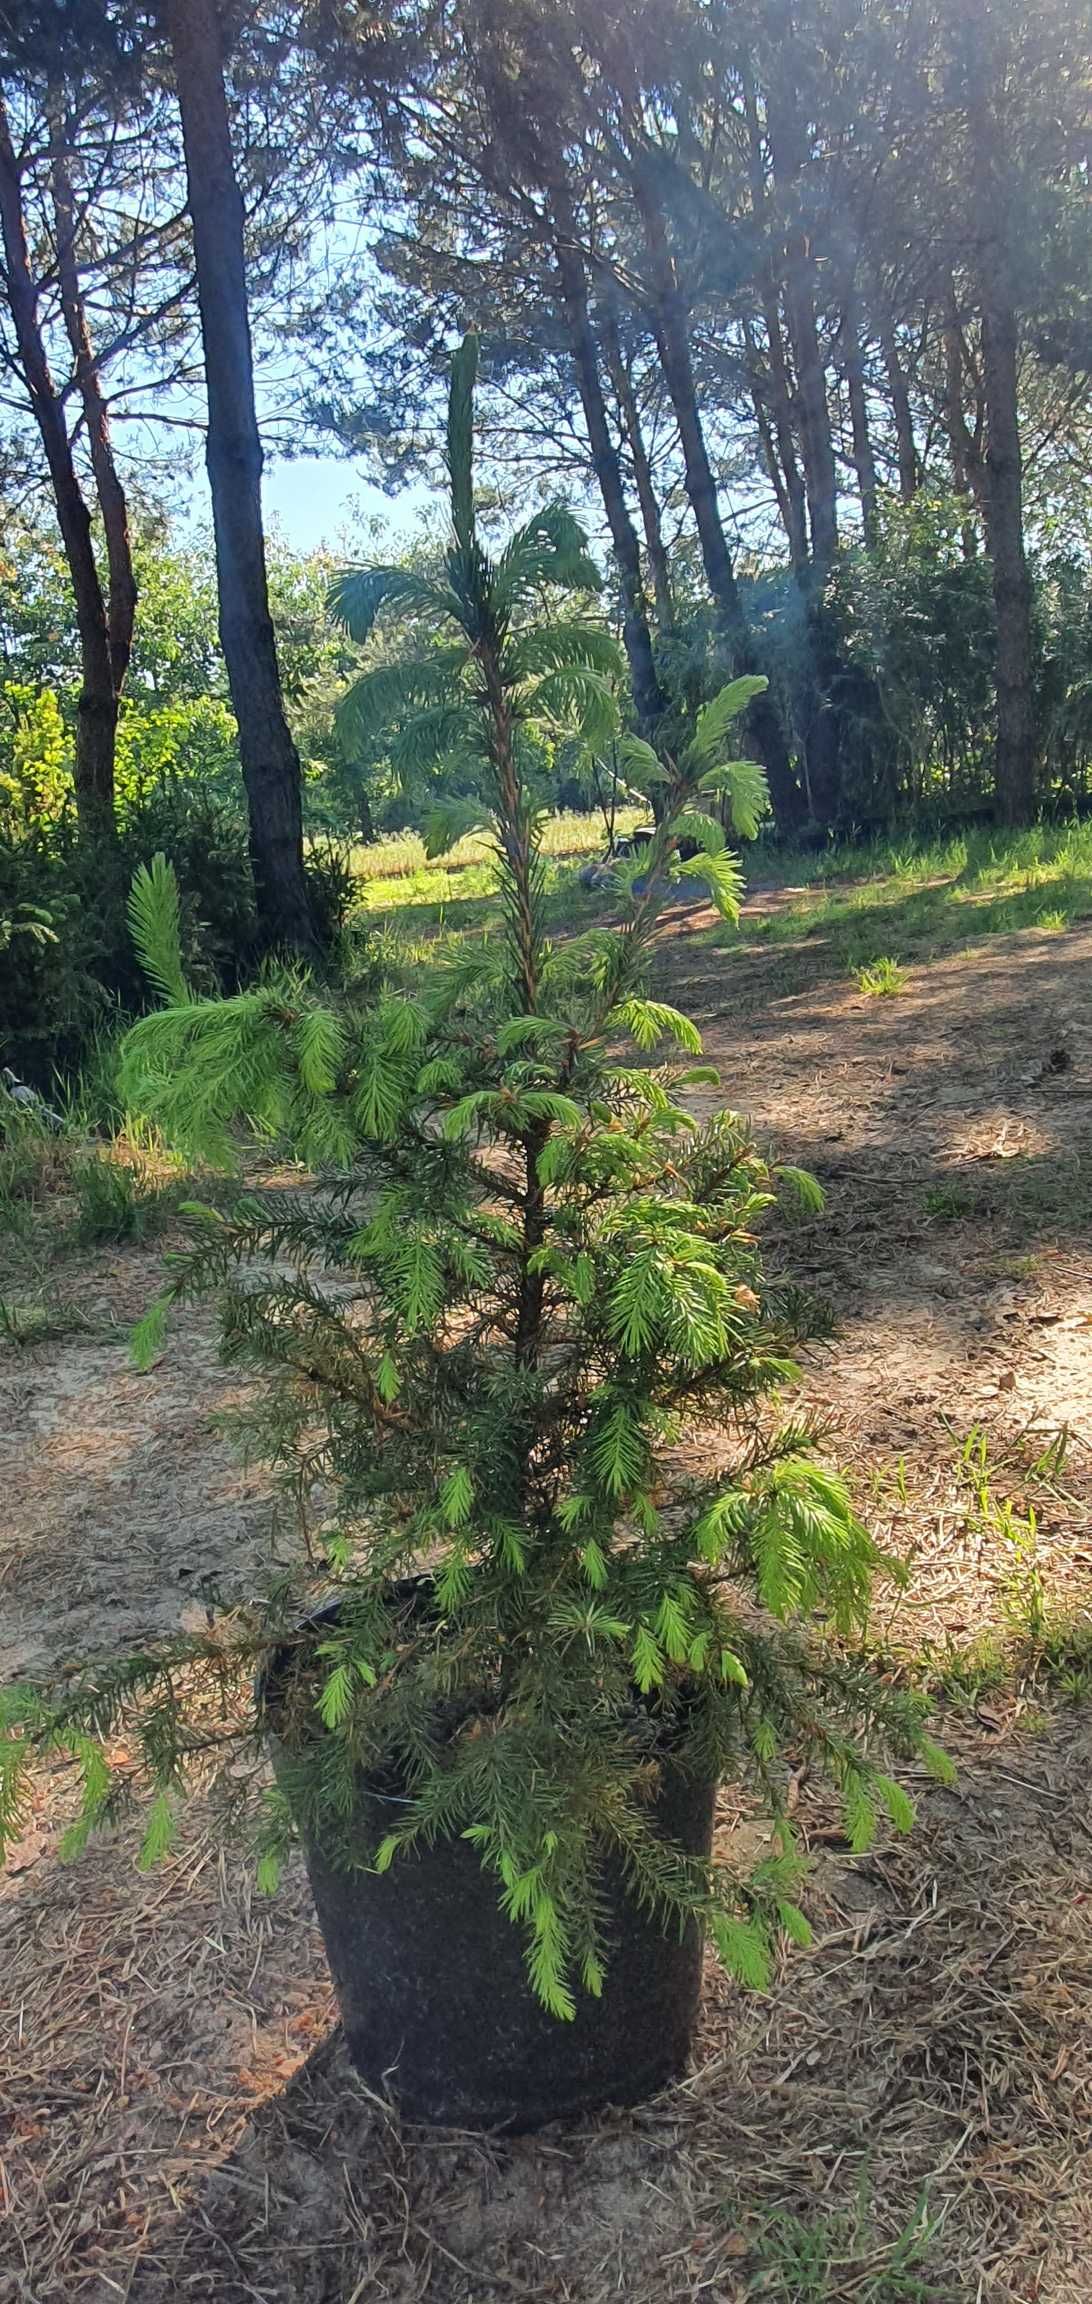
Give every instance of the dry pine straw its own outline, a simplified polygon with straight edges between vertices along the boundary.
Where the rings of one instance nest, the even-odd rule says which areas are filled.
[[[797,1817],[815,1860],[808,1900],[817,1939],[763,2000],[709,1973],[693,2077],[646,2108],[508,2143],[406,2130],[352,2078],[340,2044],[322,1950],[298,1866],[272,1904],[256,1898],[242,1854],[224,1849],[200,1803],[165,1869],[141,1876],[128,1832],[61,1869],[54,1851],[72,1794],[63,1779],[48,1788],[0,1896],[0,2304],[107,2304],[119,2298],[273,2304],[478,2304],[496,2298],[732,2304],[768,2293],[760,2243],[770,2213],[824,2216],[868,2198],[868,2230],[815,2303],[895,2304],[867,2280],[925,2191],[936,2227],[928,2264],[932,2304],[1088,2304],[1092,2294],[1092,1910],[1088,1814],[1092,1715],[1006,1694],[944,1724],[961,1771],[956,1792],[926,1786],[914,1838],[852,1859],[823,1790],[802,1780]],[[1073,969],[1092,958],[1090,930],[1033,952],[942,963],[902,1000],[865,1007],[842,989],[766,1003],[719,1051],[741,1102],[834,1186],[828,1223],[804,1230],[790,1252],[836,1304],[842,1331],[807,1371],[810,1397],[829,1407],[880,1534],[915,1561],[914,1590],[889,1631],[894,1645],[967,1638],[998,1609],[1007,1563],[974,1521],[948,1425],[987,1424],[999,1490],[1027,1506],[1020,1429],[1074,1425],[1074,1454],[1054,1492],[1034,1491],[1050,1583],[1088,1602],[1090,1371],[1086,1247],[1063,1222],[1035,1235],[1033,1270],[1015,1274],[1021,1242],[989,1215],[933,1230],[921,1197],[938,1179],[978,1186],[1013,1149],[1088,1168],[1089,1035]],[[156,1456],[163,1393],[124,1391],[117,1352],[80,1341],[19,1361],[19,1421],[54,1416],[50,1387],[92,1409],[88,1462],[56,1464],[37,1447],[42,1533],[81,1495],[80,1557],[96,1552],[95,1585],[125,1617],[126,1531],[140,1513],[141,1626],[177,1620],[179,1589],[166,1487],[176,1455],[187,1495],[206,1480],[209,1539],[255,1538],[202,1430],[214,1387],[200,1336],[202,1389],[194,1407],[192,1345],[164,1371],[178,1415]],[[18,1579],[19,1635],[51,1653],[71,1643],[56,1579]],[[121,1399],[124,1491],[94,1490],[94,1416]],[[1071,1050],[1063,1110],[1041,1057],[1048,1037]],[[726,1797],[722,1829],[752,1843],[760,1828]],[[123,1256],[101,1282],[110,1300],[133,1279]]]
[[[26,1872],[12,1876],[0,1931],[0,2185],[3,2304],[130,2298],[347,2304],[350,2297],[469,2304],[490,2296],[665,2304],[667,2299],[743,2299],[763,2294],[756,2252],[765,2211],[827,2212],[869,2194],[873,2253],[907,2221],[924,2186],[939,2227],[931,2248],[931,2293],[946,2304],[1085,2304],[1092,2289],[1092,1931],[1086,1789],[1092,1758],[1092,1720],[1061,1712],[1030,1738],[1012,1721],[954,1732],[959,1790],[925,1789],[915,1838],[851,1859],[825,1793],[803,1780],[797,1816],[813,1852],[813,1952],[791,1955],[776,1992],[750,1999],[710,1972],[694,2075],[644,2109],[509,2142],[406,2130],[353,2079],[341,2047],[319,1942],[298,1868],[276,1902],[265,1904],[195,1814],[181,1850],[162,1871],[142,1876],[106,1845],[64,1870],[30,1838]],[[861,2258],[832,2296],[861,2295]],[[724,1831],[757,1829],[725,1808]]]

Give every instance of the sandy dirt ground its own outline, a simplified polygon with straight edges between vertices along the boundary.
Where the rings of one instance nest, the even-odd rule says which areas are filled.
[[[481,2304],[492,2297],[653,2304],[815,2296],[823,2304],[882,2304],[905,2291],[875,2285],[898,2236],[920,2213],[931,2225],[920,2293],[949,2304],[1087,2304],[1092,2292],[1092,1708],[1022,1676],[946,1702],[942,1730],[961,1770],[955,1791],[923,1786],[914,1836],[853,1858],[826,1793],[803,1777],[797,1816],[815,1863],[807,1900],[816,1935],[766,1998],[749,1998],[710,1971],[693,2075],[648,2107],[499,2143],[406,2129],[351,2076],[300,1866],[272,1901],[256,1896],[243,1852],[223,1847],[199,1800],[167,1865],[142,1875],[128,1831],[61,1867],[55,1846],[72,1801],[65,1779],[48,1787],[0,1890],[0,2300],[5,2304],[191,2299],[270,2304]],[[874,1632],[887,1649],[945,1657],[1012,1613],[1020,1563],[975,1503],[961,1453],[972,1430],[984,1435],[991,1495],[1037,1515],[1036,1572],[1079,1627],[1092,1612],[1092,928],[1007,938],[915,971],[899,999],[872,1001],[822,972],[803,988],[780,948],[726,959],[694,912],[673,922],[658,961],[665,989],[701,1020],[726,1093],[783,1157],[814,1168],[828,1189],[828,1211],[780,1236],[774,1253],[832,1305],[836,1334],[810,1355],[804,1381],[876,1531],[914,1570],[909,1590],[880,1596]],[[289,1540],[261,1474],[241,1472],[211,1419],[234,1398],[204,1319],[187,1313],[152,1375],[128,1367],[123,1331],[156,1284],[157,1257],[146,1247],[56,1262],[48,1288],[84,1325],[31,1348],[0,1345],[0,1679],[136,1641],[201,1615],[208,1577],[239,1590]],[[787,2212],[822,2224],[834,2259],[824,2286],[804,2287],[771,2220]],[[752,1836],[756,1826],[729,1790],[720,1830]]]

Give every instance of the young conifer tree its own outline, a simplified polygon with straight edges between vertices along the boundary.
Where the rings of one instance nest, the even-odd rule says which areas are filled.
[[[758,1234],[777,1193],[818,1200],[809,1177],[768,1166],[741,1119],[725,1109],[699,1125],[684,1098],[716,1084],[692,1022],[644,989],[651,934],[666,880],[704,879],[728,919],[738,911],[740,871],[720,818],[753,837],[765,798],[760,770],[730,758],[730,729],[758,684],[739,679],[704,707],[671,754],[629,741],[628,773],[658,782],[661,821],[637,877],[618,871],[620,921],[552,944],[543,931],[539,827],[527,796],[526,766],[543,722],[592,732],[611,718],[615,647],[582,605],[596,578],[571,515],[548,508],[490,555],[475,520],[471,452],[475,344],[468,339],[454,362],[449,428],[452,539],[434,578],[392,568],[348,572],[335,586],[335,607],[356,637],[403,610],[436,635],[427,657],[364,673],[347,710],[439,763],[469,764],[496,855],[504,934],[464,945],[412,986],[392,983],[367,1006],[323,996],[302,974],[273,973],[233,999],[191,999],[180,967],[171,875],[159,868],[134,889],[134,931],[167,1004],[129,1034],[124,1093],[186,1151],[228,1162],[246,1124],[321,1169],[320,1188],[245,1194],[228,1214],[192,1208],[193,1243],[140,1332],[138,1349],[154,1357],[171,1300],[213,1294],[226,1358],[260,1376],[257,1438],[299,1493],[320,1484],[328,1509],[319,1558],[208,1634],[9,1701],[2,1816],[11,1829],[34,1750],[71,1750],[85,1775],[80,1837],[150,1781],[149,1858],[165,1846],[191,1759],[268,1724],[244,1702],[254,1664],[287,1641],[296,1661],[277,1727],[291,1749],[288,1790],[266,1798],[260,1878],[271,1885],[294,1820],[344,1861],[387,1867],[423,1839],[459,1833],[475,1844],[525,1942],[534,1989],[561,2019],[605,1974],[600,1877],[608,1854],[667,1928],[696,1913],[737,1977],[760,1985],[778,1932],[806,1936],[782,1788],[790,1757],[805,1752],[840,1785],[854,1847],[865,1845],[880,1808],[904,1828],[910,1803],[876,1757],[886,1749],[943,1768],[912,1700],[886,1689],[840,1638],[862,1623],[879,1558],[838,1477],[816,1457],[807,1425],[776,1413],[805,1323],[800,1297],[765,1277]],[[657,1836],[649,1799],[665,1745],[682,1766],[752,1775],[777,1821],[776,1852],[749,1876],[689,1858]],[[361,1767],[402,1787],[395,1826],[377,1846],[361,1847],[352,1794]],[[103,1739],[125,1730],[129,1757],[107,1764]],[[575,595],[565,617],[542,606]]]

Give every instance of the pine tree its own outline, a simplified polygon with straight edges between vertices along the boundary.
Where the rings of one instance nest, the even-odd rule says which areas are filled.
[[[880,1808],[905,1827],[910,1803],[874,1757],[874,1742],[942,1766],[911,1699],[886,1689],[839,1638],[862,1623],[879,1555],[805,1423],[774,1412],[807,1320],[800,1296],[766,1278],[757,1235],[778,1194],[818,1204],[813,1179],[769,1164],[730,1110],[698,1125],[682,1097],[714,1082],[693,1023],[644,987],[650,935],[666,881],[704,878],[723,914],[736,914],[741,872],[720,820],[753,837],[766,799],[761,771],[730,756],[731,727],[757,686],[739,679],[703,708],[671,754],[623,738],[629,772],[662,794],[652,855],[615,883],[621,921],[552,945],[543,932],[538,824],[526,795],[526,752],[544,716],[588,729],[611,712],[612,645],[579,604],[595,580],[580,530],[567,512],[547,508],[490,555],[476,524],[471,455],[475,343],[469,338],[454,362],[449,421],[451,543],[435,576],[390,567],[346,572],[333,599],[353,633],[407,609],[443,636],[442,651],[361,676],[346,709],[442,760],[470,759],[496,850],[505,931],[361,1007],[281,970],[233,999],[191,998],[176,954],[169,877],[157,868],[134,890],[133,927],[169,1003],[133,1028],[124,1054],[125,1094],[183,1146],[228,1161],[243,1121],[325,1170],[320,1191],[244,1193],[230,1212],[192,1207],[193,1242],[137,1337],[138,1352],[154,1357],[172,1300],[214,1295],[225,1356],[260,1377],[255,1435],[298,1490],[321,1480],[332,1503],[320,1560],[205,1636],[9,1702],[8,1741],[0,1747],[0,1826],[18,1821],[23,1773],[37,1749],[74,1752],[86,1784],[81,1835],[150,1778],[148,1861],[166,1844],[195,1743],[269,1730],[244,1702],[255,1661],[287,1640],[293,1659],[278,1714],[292,1797],[267,1807],[259,1877],[271,1885],[293,1819],[341,1859],[385,1868],[422,1840],[459,1833],[474,1843],[526,1945],[534,1989],[560,2018],[605,1974],[598,1875],[608,1852],[666,1927],[697,1913],[738,1978],[763,1983],[777,1932],[806,1937],[782,1787],[790,1756],[806,1749],[841,1785],[854,1846],[864,1846]],[[749,1876],[684,1857],[652,1828],[649,1797],[666,1739],[680,1765],[753,1774],[778,1822],[777,1852]],[[397,1823],[379,1845],[361,1848],[353,1792],[362,1766],[398,1781]],[[103,1741],[123,1728],[131,1760],[107,1763]],[[576,612],[542,617],[540,602],[576,593]],[[194,1690],[211,1677],[221,1709],[195,1708]],[[306,1618],[333,1591],[337,1613]]]

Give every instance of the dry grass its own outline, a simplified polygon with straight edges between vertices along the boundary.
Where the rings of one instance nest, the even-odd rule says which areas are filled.
[[[803,1781],[797,1818],[813,1852],[814,1951],[794,1957],[769,2000],[748,1999],[711,1974],[694,2075],[647,2107],[509,2142],[407,2130],[353,2078],[342,2052],[321,1954],[299,1873],[268,1907],[194,1817],[186,1850],[157,1876],[134,1876],[131,1849],[100,1849],[80,1867],[59,1873],[33,1834],[10,1889],[0,1947],[5,1983],[0,2052],[0,2190],[9,2238],[0,2288],[3,2303],[72,2304],[75,2298],[317,2304],[358,2298],[474,2304],[493,2296],[576,2304],[675,2304],[713,2297],[732,2304],[767,2293],[769,2216],[831,2217],[870,2197],[868,2238],[818,2296],[860,2298],[924,2194],[936,2227],[922,2275],[940,2304],[1086,2304],[1092,2251],[1092,1932],[1085,1791],[1092,1751],[1089,1715],[1063,1714],[1030,1740],[1011,1716],[989,1730],[956,1729],[959,1791],[927,1790],[915,1839],[857,1860],[844,1849],[829,1801]]]

